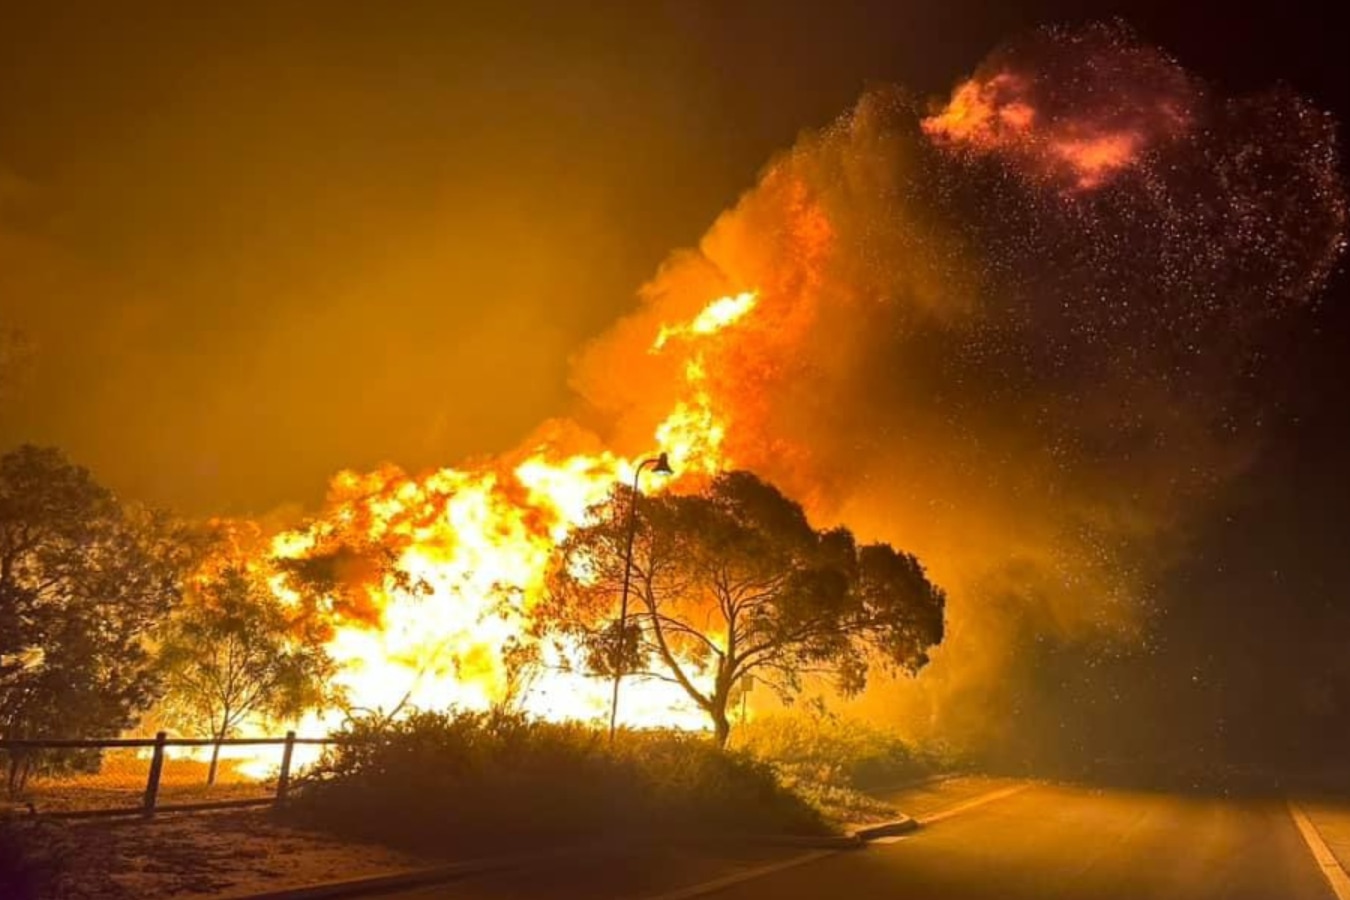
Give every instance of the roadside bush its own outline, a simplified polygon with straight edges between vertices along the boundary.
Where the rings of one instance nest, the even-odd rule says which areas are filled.
[[[820,833],[828,829],[813,808],[781,786],[771,767],[743,753],[719,750],[703,737],[668,733],[622,733],[613,748],[605,734],[580,725],[539,722],[514,713],[417,713],[390,724],[355,723],[340,737],[345,739],[297,783],[293,801],[281,814],[298,823],[422,852],[488,850],[508,837],[514,843],[552,844],[576,842],[616,835],[633,837],[677,833],[714,836],[727,832]]]
[[[770,715],[745,723],[733,732],[733,744],[756,758],[770,763],[781,772],[823,783],[862,790],[878,789],[952,768],[956,761],[951,753],[939,748],[920,748],[889,731],[861,720],[809,712]]]
[[[6,796],[11,799],[22,797],[32,777],[52,778],[84,774],[97,774],[102,770],[103,754],[101,750],[91,748],[69,749],[38,749],[11,749],[0,754],[0,763],[5,774]]]
[[[733,733],[733,746],[771,766],[782,785],[804,799],[826,819],[838,823],[861,823],[894,817],[895,811],[867,791],[876,791],[956,767],[956,758],[951,752],[935,748],[920,748],[900,738],[897,734],[862,721],[809,710],[765,716],[740,725]]]

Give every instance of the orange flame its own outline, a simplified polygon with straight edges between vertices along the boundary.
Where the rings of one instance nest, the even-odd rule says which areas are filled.
[[[334,478],[325,511],[302,528],[277,535],[267,550],[278,559],[307,559],[344,547],[377,547],[393,556],[397,576],[353,567],[341,577],[352,579],[361,601],[328,596],[319,604],[333,631],[328,648],[341,667],[340,683],[353,707],[389,711],[401,705],[481,709],[510,699],[527,711],[549,719],[601,720],[609,711],[609,685],[575,670],[576,648],[540,646],[541,664],[522,696],[503,649],[527,637],[531,611],[543,595],[545,573],[555,545],[586,520],[588,509],[606,497],[616,483],[631,482],[637,461],[610,452],[568,453],[566,429],[554,427],[522,451],[469,468],[447,468],[414,478],[391,466],[366,474],[343,472]],[[655,429],[656,448],[668,453],[678,481],[712,473],[730,465],[722,449],[727,427],[708,390],[704,349],[720,333],[745,320],[757,306],[757,294],[749,292],[714,300],[688,321],[662,325],[650,347],[651,354],[682,353],[684,385],[672,410]],[[624,692],[619,720],[632,726],[704,727],[704,715],[676,685],[633,679]],[[280,575],[272,589],[289,604],[302,602]],[[314,725],[334,724],[331,712]]]

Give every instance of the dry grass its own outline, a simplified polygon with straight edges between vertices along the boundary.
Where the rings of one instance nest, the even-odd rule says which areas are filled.
[[[823,818],[837,828],[846,830],[850,827],[894,819],[900,812],[893,806],[851,786],[839,783],[830,773],[810,768],[812,767],[774,766],[783,786],[799,796],[817,810]]]
[[[132,753],[107,752],[98,772],[33,777],[21,796],[0,805],[0,812],[6,807],[20,812],[32,809],[38,813],[139,808],[142,804],[149,771],[149,760]],[[244,760],[226,759],[221,761],[216,785],[206,785],[208,764],[198,759],[166,759],[161,776],[158,805],[167,805],[249,799],[265,799],[275,795],[275,778],[256,778],[240,766],[248,766]]]
[[[771,765],[783,784],[811,804],[824,818],[837,825],[861,825],[896,817],[898,811],[873,793],[941,771],[951,771],[959,763],[954,754],[940,747],[920,747],[889,730],[862,720],[830,715],[808,709],[759,717],[733,732],[733,745]]]

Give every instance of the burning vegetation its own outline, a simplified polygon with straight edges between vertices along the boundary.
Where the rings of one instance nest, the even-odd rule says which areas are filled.
[[[728,703],[749,674],[786,697],[808,688],[836,699],[856,695],[872,662],[910,674],[933,659],[922,678],[878,678],[856,706],[913,735],[1000,743],[1028,756],[1083,691],[1110,691],[1092,675],[1099,661],[1152,649],[1151,590],[1167,535],[1251,457],[1261,417],[1244,404],[1260,329],[1315,295],[1344,250],[1345,201],[1331,119],[1287,92],[1225,99],[1121,26],[1041,31],[997,51],[938,108],[924,108],[898,90],[872,90],[849,112],[779,156],[694,248],[674,254],[640,293],[641,305],[578,355],[572,379],[585,408],[574,421],[550,421],[513,452],[414,475],[392,466],[336,475],[323,508],[299,525],[272,534],[247,523],[223,523],[225,539],[186,590],[185,610],[248,598],[332,663],[323,699],[213,713],[226,734],[309,708],[306,728],[333,728],[352,713],[509,708],[551,721],[603,722],[611,706],[610,673],[628,674],[618,713],[624,726],[729,730]],[[655,452],[665,453],[675,474],[625,493]],[[625,509],[637,520],[633,562],[617,552]],[[622,576],[633,579],[633,618],[616,622]],[[228,598],[205,585],[228,571],[244,586]],[[19,643],[0,655],[0,672],[23,669]]]
[[[631,675],[617,716],[626,726],[712,728],[721,744],[729,734],[728,699],[755,675],[787,700],[815,675],[828,675],[849,694],[860,690],[872,659],[894,670],[917,671],[942,635],[943,594],[929,583],[918,560],[881,544],[857,547],[846,529],[818,532],[809,527],[801,507],[747,473],[726,474],[736,463],[724,448],[731,422],[714,398],[710,372],[735,329],[753,327],[759,295],[749,291],[713,300],[686,320],[663,323],[644,344],[652,356],[668,356],[682,379],[670,411],[653,430],[675,473],[664,481],[643,486],[652,498],[615,488],[635,478],[637,462],[609,452],[567,453],[567,429],[555,425],[524,452],[475,467],[411,478],[391,469],[364,476],[348,473],[337,477],[327,511],[304,527],[255,545],[253,562],[298,622],[322,622],[345,708],[389,714],[406,708],[483,710],[504,705],[550,720],[603,721],[612,709],[609,683],[594,676]],[[616,617],[625,569],[632,579],[633,611],[620,632]],[[636,543],[628,556],[623,542],[631,512]]]
[[[1121,25],[1037,32],[999,49],[937,109],[923,108],[897,91],[873,90],[852,111],[770,162],[756,185],[715,222],[697,248],[674,254],[641,293],[641,306],[578,356],[573,381],[603,439],[572,423],[550,423],[514,454],[414,478],[392,469],[337,477],[327,509],[305,527],[277,536],[269,552],[284,560],[392,557],[393,570],[355,566],[322,603],[353,700],[367,707],[515,704],[549,718],[600,719],[609,704],[603,684],[586,677],[586,647],[546,642],[525,653],[546,597],[553,551],[596,523],[589,513],[632,477],[641,452],[666,451],[677,474],[642,486],[666,499],[699,494],[718,471],[749,469],[802,504],[812,524],[848,524],[863,544],[886,540],[913,552],[950,593],[947,638],[921,679],[882,679],[855,707],[916,735],[1007,747],[1016,758],[1036,757],[1051,724],[1096,708],[1075,696],[1119,693],[1095,675],[1111,660],[1156,649],[1152,588],[1171,535],[1253,456],[1262,416],[1249,402],[1260,330],[1317,294],[1344,247],[1345,204],[1331,119],[1287,92],[1226,99]],[[633,681],[619,712],[626,724],[704,727],[707,699],[718,693],[715,657],[689,650],[690,687],[658,678]],[[1118,722],[1079,722],[1081,739],[1119,745]],[[521,691],[520,662],[537,667]]]

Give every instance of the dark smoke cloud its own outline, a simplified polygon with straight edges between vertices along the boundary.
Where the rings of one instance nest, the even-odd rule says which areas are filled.
[[[637,337],[726,293],[758,288],[762,300],[753,318],[709,354],[710,390],[729,415],[728,453],[806,500],[814,515],[916,551],[950,592],[950,638],[918,681],[879,686],[863,700],[866,709],[916,731],[978,745],[994,737],[1014,754],[1044,757],[1057,738],[1069,681],[1124,654],[1148,654],[1154,646],[1152,590],[1210,500],[1259,450],[1261,431],[1259,336],[1283,311],[1313,299],[1342,251],[1345,203],[1331,119],[1288,92],[1225,99],[1118,25],[1076,32],[1042,31],[997,51],[968,84],[980,87],[1005,74],[1017,88],[985,97],[997,118],[1000,103],[1022,104],[1005,122],[1020,123],[1017,139],[977,132],[977,141],[933,129],[937,116],[899,91],[874,90],[833,126],[801,137],[711,229],[696,250],[675,255],[643,291],[644,307],[593,345],[576,366],[576,384],[601,413],[614,417],[620,442],[635,442],[669,404],[670,374]]]

